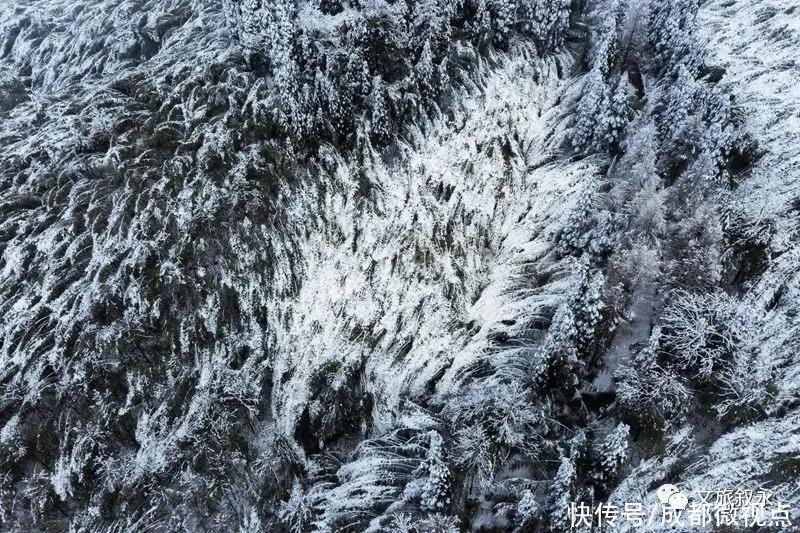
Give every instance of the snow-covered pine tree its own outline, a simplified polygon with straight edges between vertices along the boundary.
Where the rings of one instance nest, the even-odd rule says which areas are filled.
[[[313,517],[313,513],[302,486],[299,480],[295,477],[289,498],[281,504],[278,516],[283,523],[287,526],[292,533],[300,533],[307,531]]]
[[[472,26],[476,35],[477,39],[479,45],[484,45],[491,42],[493,29],[492,13],[491,15],[489,0],[477,0],[477,4],[475,8],[475,13],[472,22]]]
[[[517,17],[523,31],[534,39],[540,52],[561,46],[569,23],[571,0],[520,0],[518,4],[518,13]]]
[[[544,389],[554,378],[554,372],[561,378],[568,377],[577,362],[577,354],[575,345],[576,329],[574,325],[574,318],[569,305],[563,304],[556,311],[551,321],[549,329],[543,343],[537,348],[532,356],[526,356],[519,366],[525,370],[524,380],[535,390]],[[569,394],[569,390],[566,386],[563,392]]]
[[[531,490],[524,490],[516,505],[514,521],[515,531],[521,532],[535,530],[535,529],[541,518],[543,510],[541,505],[538,503],[534,494]]]
[[[242,40],[243,20],[243,11],[245,2],[237,0],[222,0],[222,9],[226,26],[236,40],[242,45],[244,44]]]
[[[559,460],[559,466],[553,479],[550,491],[551,498],[548,509],[549,521],[550,526],[559,530],[568,531],[572,528],[569,514],[571,505],[580,502],[580,493],[578,473],[578,464],[584,451],[586,443],[586,435],[580,430],[569,442],[569,454],[561,454]]]
[[[557,309],[552,319],[550,328],[548,332],[546,340],[543,346],[543,353],[549,364],[558,363],[570,369],[578,362],[576,348],[576,342],[578,331],[575,322],[575,316],[570,304],[564,304]]]
[[[698,136],[700,124],[697,109],[701,101],[699,97],[701,89],[690,70],[683,65],[676,65],[672,79],[666,87],[656,95],[660,103],[655,114],[657,119],[656,123],[661,141],[659,151],[661,159],[687,161],[696,150],[695,146],[698,141]]]
[[[473,479],[477,479],[479,486],[486,486],[490,485],[494,477],[496,466],[494,453],[489,436],[484,428],[479,424],[473,424],[458,429],[455,434],[454,452],[454,463],[463,470]]]
[[[693,28],[699,5],[698,0],[651,0],[648,21],[648,35],[653,51],[653,61],[654,69],[660,76],[671,76],[674,69],[681,65],[694,75],[698,74],[702,64],[702,51],[693,32]]]
[[[580,257],[585,253],[592,252],[590,244],[594,231],[598,225],[595,216],[597,211],[596,206],[598,197],[590,187],[581,192],[577,204],[570,213],[568,219],[559,233],[557,238],[558,250],[561,255],[569,255]]]
[[[759,151],[757,144],[744,126],[745,122],[740,109],[735,106],[732,100],[717,87],[713,86],[702,92],[702,120],[706,126],[698,141],[703,167],[696,171],[711,177],[716,183],[736,187],[741,177],[741,165],[751,159],[756,158]],[[735,159],[737,164],[731,164]]]
[[[570,139],[573,148],[577,153],[586,154],[603,150],[608,140],[607,136],[608,112],[611,106],[612,96],[603,68],[598,65],[591,69],[582,82],[581,97],[576,112]]]
[[[289,57],[285,62],[276,67],[274,74],[275,83],[278,88],[278,93],[284,105],[275,109],[276,121],[298,138],[311,131],[316,117],[313,112],[313,106],[309,92],[309,86],[301,81],[301,67],[293,57]]]
[[[420,467],[419,472],[426,477],[421,496],[421,509],[426,510],[441,512],[448,508],[451,502],[452,485],[452,476],[444,458],[444,442],[440,434],[431,430],[429,447],[426,459]]]
[[[234,18],[240,17],[239,26],[239,35],[240,43],[246,48],[254,52],[263,52],[266,40],[264,32],[265,16],[261,0],[244,0],[240,3],[236,3],[235,0],[228,0],[230,6],[228,11],[233,14]]]
[[[368,95],[371,87],[370,84],[371,79],[369,66],[365,58],[363,52],[359,49],[351,51],[347,61],[344,84],[348,92],[354,103],[354,107],[361,108],[362,99]]]
[[[418,60],[414,67],[414,78],[417,90],[423,100],[429,102],[436,96],[438,88],[438,83],[436,79],[436,72],[435,59],[433,53],[430,40],[426,40],[424,44]]]
[[[569,517],[569,512],[570,506],[574,501],[574,491],[573,487],[576,480],[576,470],[571,458],[567,456],[562,456],[560,460],[559,467],[553,480],[552,485],[551,493],[554,497],[550,509],[550,523],[554,526],[566,530],[570,529],[571,521]]]
[[[499,459],[511,453],[532,453],[532,447],[538,440],[537,432],[542,421],[542,405],[533,399],[524,385],[518,381],[498,382],[496,376],[488,376],[485,382],[477,381],[469,385],[444,409],[443,415],[452,422],[456,438],[451,460],[467,474],[469,480],[476,479],[480,487],[488,487],[493,482]]]
[[[591,273],[586,269],[582,269],[580,282],[574,299],[571,305],[575,326],[576,333],[575,342],[579,352],[586,353],[595,339],[597,326],[601,323],[602,313],[604,307],[603,292],[605,281],[604,275],[599,271]]]
[[[447,48],[452,35],[453,27],[451,20],[457,8],[454,3],[443,0],[418,0],[413,5],[412,12],[413,36],[416,46],[424,46],[425,42],[430,42],[435,51],[440,51]]]
[[[579,153],[586,154],[606,151],[614,139],[614,128],[619,128],[617,124],[617,117],[613,116],[613,94],[605,65],[607,61],[601,53],[596,64],[583,80],[582,95],[576,111],[576,116],[573,126],[571,140],[573,148]]]
[[[264,56],[273,68],[279,68],[290,60],[294,48],[297,27],[295,23],[297,7],[295,0],[242,0],[237,10],[235,6],[228,9],[232,12],[237,12],[241,18],[240,25],[240,40],[243,46]]]
[[[388,98],[388,96],[383,79],[379,76],[373,77],[371,97],[370,131],[373,141],[381,145],[390,138],[390,126],[391,122]]]
[[[633,91],[633,87],[630,84],[627,75],[623,74],[618,81],[611,97],[609,111],[607,115],[608,141],[608,145],[612,151],[616,151],[624,137],[624,131],[632,117],[632,108],[631,104]]]
[[[515,22],[517,0],[490,0],[489,5],[493,15],[492,19],[493,25],[493,38],[496,45],[503,45],[507,43]]]
[[[624,423],[619,423],[606,437],[601,444],[598,451],[601,468],[601,475],[602,479],[609,482],[615,479],[619,473],[619,469],[627,458],[629,445],[630,427]]]
[[[621,61],[620,30],[624,17],[626,2],[616,1],[609,8],[606,23],[599,37],[598,45],[594,48],[590,71],[585,77],[582,84],[581,96],[577,106],[570,139],[573,149],[580,154],[615,151],[621,139],[622,131],[632,117],[630,102],[630,90],[627,75],[619,72],[618,65]]]

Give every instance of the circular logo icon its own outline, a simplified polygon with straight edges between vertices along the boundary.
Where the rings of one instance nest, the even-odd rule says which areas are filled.
[[[688,504],[688,499],[685,495],[681,493],[677,486],[670,484],[664,484],[657,489],[656,494],[659,501],[664,507],[679,510],[685,509]]]

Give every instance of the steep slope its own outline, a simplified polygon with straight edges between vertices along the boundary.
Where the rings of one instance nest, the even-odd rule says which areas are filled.
[[[691,494],[700,490],[768,488],[796,514],[799,498],[800,314],[800,94],[797,90],[800,12],[788,1],[619,0],[202,0],[33,0],[0,7],[0,529],[102,531],[565,531],[573,529],[572,503],[639,503],[656,510],[655,488],[670,481]]]
[[[797,489],[797,468],[791,465],[800,452],[798,416],[800,404],[800,369],[797,358],[800,341],[800,228],[797,223],[800,193],[800,89],[797,85],[800,69],[795,57],[800,45],[800,9],[792,2],[771,1],[735,3],[710,2],[701,8],[698,20],[699,30],[709,40],[708,53],[711,61],[725,69],[720,84],[733,95],[747,117],[747,126],[762,151],[742,184],[733,194],[732,202],[744,212],[761,234],[744,237],[768,240],[769,265],[750,285],[743,304],[751,309],[763,310],[759,331],[754,332],[755,354],[741,381],[758,380],[758,372],[768,372],[772,379],[775,400],[763,406],[768,419],[730,432],[713,444],[699,473],[687,481],[690,486],[716,488],[765,484],[775,491],[775,496],[795,510],[800,504],[800,494]]]
[[[463,334],[447,322],[464,317],[492,267],[478,259],[496,255],[522,205],[488,207],[498,189],[517,193],[537,150],[545,149],[536,113],[550,110],[557,62],[540,64],[532,48],[520,47],[523,93],[503,93],[493,80],[492,91],[531,120],[522,122],[495,109],[481,116],[483,98],[449,106],[451,120],[469,120],[474,132],[480,116],[502,121],[480,147],[464,137],[446,142],[448,120],[424,118],[437,113],[437,97],[469,98],[470,70],[517,31],[529,32],[540,51],[560,44],[569,9],[564,2],[520,5],[518,25],[500,3],[476,12],[474,4],[458,10],[448,3],[373,4],[149,1],[75,3],[44,0],[0,7],[2,54],[2,263],[0,267],[3,498],[2,519],[7,527],[20,529],[82,527],[225,529],[250,520],[250,506],[274,528],[276,507],[288,494],[293,476],[308,469],[302,456],[333,436],[364,437],[360,425],[339,427],[338,406],[365,387],[379,406],[350,406],[375,435],[393,424],[400,396],[431,381],[403,365],[410,384],[383,391],[389,379],[374,370],[401,367],[390,361],[416,336],[424,356],[410,355],[431,377],[443,366],[426,345],[434,336]],[[470,184],[463,156],[439,177],[414,167],[453,152],[459,144],[484,161],[485,181]],[[424,128],[391,159],[408,158],[404,165],[373,163],[378,148],[414,119]],[[366,284],[376,269],[385,287],[372,296]],[[291,459],[272,468],[269,455],[290,449]],[[568,182],[592,168],[582,164],[566,172]],[[347,383],[342,397],[325,379]],[[378,317],[390,334],[380,347],[374,339],[383,334]],[[307,394],[312,381],[329,396]],[[327,424],[310,428],[311,415],[323,417]],[[341,283],[347,291],[320,296]],[[531,155],[520,155],[523,140],[531,145]],[[554,168],[541,180],[552,188]],[[370,380],[356,377],[369,364]],[[423,189],[430,178],[442,186]],[[423,323],[420,312],[438,316]]]
[[[729,371],[716,367],[711,372],[724,373],[720,388],[733,394],[728,400],[711,395],[709,408],[723,413],[732,403],[758,405],[751,415],[732,423],[723,417],[721,425],[712,417],[700,416],[669,441],[666,453],[641,462],[611,496],[615,502],[646,501],[652,507],[656,499],[652,491],[662,481],[678,482],[686,492],[765,488],[790,509],[797,510],[798,502],[796,458],[799,450],[798,403],[800,396],[797,357],[800,322],[798,318],[800,271],[797,213],[800,178],[800,97],[796,82],[800,73],[794,57],[800,45],[800,12],[792,2],[730,2],[714,1],[703,4],[698,12],[697,31],[706,44],[706,63],[716,68],[711,75],[718,80],[720,89],[731,95],[745,118],[745,127],[758,146],[758,153],[732,191],[714,200],[730,217],[725,225],[727,257],[735,256],[744,247],[751,256],[728,278],[741,296],[729,321],[741,321],[743,329],[738,340],[747,356]],[[704,319],[699,312],[690,326],[699,331]]]
[[[504,379],[489,382],[474,375],[476,364],[503,369],[520,351],[534,353],[542,349],[554,311],[571,303],[585,283],[587,267],[558,252],[558,237],[578,202],[597,187],[596,168],[590,161],[554,163],[560,102],[571,83],[559,75],[571,67],[567,57],[539,59],[533,50],[522,48],[481,77],[481,94],[466,97],[450,114],[433,120],[400,147],[398,156],[386,165],[373,153],[365,167],[371,179],[369,201],[359,203],[352,195],[358,187],[353,171],[343,162],[332,177],[333,193],[317,200],[328,226],[301,247],[305,274],[297,298],[281,302],[279,344],[273,393],[277,432],[295,432],[308,452],[341,453],[342,439],[348,431],[368,437],[399,430],[443,430],[445,422],[434,415],[477,384],[502,394]],[[419,497],[399,486],[377,490],[382,483],[348,465],[341,468],[366,495],[361,505],[348,500],[347,485],[330,487],[325,496],[311,492],[319,527],[337,529],[346,519],[357,522],[395,498],[394,513]],[[353,386],[364,394],[356,411],[351,410]],[[419,403],[433,409],[426,416],[420,412]],[[320,441],[303,440],[313,433]]]
[[[100,514],[131,528],[172,496],[151,489],[187,472],[205,472],[206,482],[187,474],[179,483],[188,494],[198,490],[208,496],[211,478],[227,479],[239,453],[228,449],[261,403],[265,366],[264,297],[282,290],[269,271],[284,257],[290,235],[276,236],[263,229],[279,210],[274,179],[253,179],[254,174],[277,176],[269,145],[254,132],[265,124],[246,107],[257,77],[245,69],[216,2],[107,2],[40,2],[2,5],[3,66],[11,82],[25,87],[25,97],[4,115],[2,167],[2,388],[4,476],[3,513],[8,528],[65,527],[65,520],[78,526]]]
[[[313,373],[306,365],[321,368],[332,360],[344,366],[362,366],[371,384],[368,389],[380,406],[374,422],[384,428],[390,421],[381,414],[397,413],[401,397],[424,398],[426,389],[442,388],[438,395],[452,394],[454,377],[486,349],[489,335],[515,334],[514,324],[525,324],[562,304],[564,288],[570,285],[568,272],[575,268],[552,256],[556,237],[579,198],[597,186],[592,163],[552,164],[558,141],[552,137],[560,109],[554,104],[563,98],[567,82],[557,73],[570,70],[570,60],[564,56],[540,61],[533,50],[514,50],[514,58],[501,59],[501,67],[485,72],[480,95],[466,97],[454,110],[424,126],[400,147],[394,163],[385,164],[372,152],[363,170],[371,177],[369,201],[358,202],[356,172],[343,162],[329,179],[335,186],[332,193],[316,201],[328,226],[300,247],[304,268],[297,299],[283,302],[285,318],[274,322],[290,324],[277,344],[291,349],[276,362],[276,376],[289,372],[292,378],[274,384],[276,412],[294,422],[299,416],[291,390]],[[552,288],[532,287],[529,295],[518,287],[527,284],[525,270],[564,272]]]

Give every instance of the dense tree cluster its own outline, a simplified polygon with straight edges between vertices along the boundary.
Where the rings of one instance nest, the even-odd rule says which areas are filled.
[[[314,2],[251,0],[226,0],[225,9],[233,31],[246,50],[251,64],[262,67],[271,76],[279,105],[268,109],[285,131],[297,139],[323,139],[341,146],[351,146],[365,135],[378,144],[388,140],[387,132],[411,119],[417,118],[456,86],[467,81],[464,71],[488,47],[506,47],[514,35],[526,36],[534,40],[540,52],[552,51],[563,43],[570,16],[570,0],[471,0],[460,2],[437,0],[417,0],[406,2],[354,2],[339,0]]]
[[[761,155],[746,117],[698,34],[703,9],[696,0],[220,0],[132,0],[79,2],[32,0],[29,5],[0,7],[0,473],[0,530],[311,531],[568,531],[570,503],[642,498],[662,482],[719,472],[738,461],[738,442],[763,450],[763,468],[752,475],[783,488],[795,465],[798,383],[794,376],[798,343],[795,226],[764,217],[738,195]],[[789,444],[769,446],[758,434],[774,426]]]

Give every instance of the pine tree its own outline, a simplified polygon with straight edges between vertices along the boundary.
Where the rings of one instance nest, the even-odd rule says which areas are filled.
[[[413,37],[415,41],[415,46],[423,46],[427,42],[431,42],[434,49],[439,50],[448,45],[451,38],[453,28],[451,22],[456,7],[454,3],[441,0],[420,0],[415,2],[412,9]]]
[[[283,523],[286,524],[293,533],[299,533],[307,530],[313,515],[302,486],[299,480],[295,478],[292,487],[289,499],[281,505],[278,515]]]
[[[620,468],[626,459],[628,454],[630,428],[627,424],[619,423],[615,429],[607,436],[601,445],[599,450],[601,471],[601,478],[607,481],[613,480],[618,474]]]
[[[558,236],[558,250],[561,255],[573,255],[579,258],[588,248],[591,230],[595,226],[595,222],[593,218],[595,210],[593,203],[594,196],[590,190],[585,190],[579,198],[576,206],[570,213],[562,229]]]
[[[489,7],[488,0],[478,0],[473,23],[474,30],[477,35],[479,44],[485,44],[491,39],[492,31],[492,17]]]
[[[605,279],[601,271],[597,271],[591,277],[588,272],[582,272],[582,279],[575,298],[571,305],[575,319],[576,338],[575,342],[579,350],[583,351],[589,348],[595,337],[595,331],[601,321],[604,304],[602,298]]]
[[[429,448],[426,460],[420,467],[420,471],[427,476],[422,493],[421,508],[425,510],[443,511],[450,505],[452,476],[444,460],[443,439],[437,431],[431,431]]]
[[[554,380],[563,384],[562,392],[569,396],[573,387],[577,382],[577,377],[574,372],[579,364],[577,348],[577,329],[575,325],[575,319],[570,305],[566,303],[560,306],[553,317],[546,337],[533,360],[529,378],[535,387],[544,387],[550,381]]]
[[[680,65],[689,70],[693,75],[697,74],[702,64],[702,59],[700,47],[694,36],[693,28],[699,5],[697,0],[651,0],[648,21],[650,43],[653,48],[655,71],[663,76],[669,75]]]
[[[631,99],[632,88],[628,81],[627,76],[623,75],[620,79],[612,96],[606,120],[607,136],[608,144],[612,150],[616,150],[624,137],[624,131],[631,118],[632,110],[630,103]]]
[[[602,73],[603,69],[593,68],[585,79],[583,93],[576,112],[577,117],[573,126],[571,140],[573,148],[579,153],[586,154],[597,152],[616,151],[623,137],[624,131],[632,116],[630,85],[624,76],[616,83],[612,92],[612,84]]]
[[[376,143],[381,144],[390,138],[390,119],[387,98],[388,96],[382,78],[376,75],[373,79],[371,97],[370,131],[372,138]]]
[[[699,102],[700,87],[688,68],[683,65],[678,65],[675,70],[675,79],[671,82],[662,96],[660,110],[656,115],[657,121],[657,127],[662,140],[662,154],[672,157],[677,157],[685,160],[692,151],[683,148],[697,143],[697,132],[699,124],[696,110]]]
[[[277,67],[286,64],[291,60],[294,50],[297,27],[295,23],[297,7],[295,0],[275,0],[268,3],[265,7],[266,11],[262,31],[265,36],[265,44],[272,64]]]
[[[456,465],[476,475],[480,487],[488,487],[494,478],[496,467],[496,459],[490,436],[484,427],[478,423],[474,423],[457,430],[455,434],[455,446],[454,461]]]
[[[615,150],[621,139],[622,132],[630,118],[630,112],[627,82],[617,72],[620,59],[619,29],[624,15],[625,3],[617,1],[612,5],[606,26],[594,51],[591,70],[584,79],[581,96],[577,108],[571,136],[572,147],[578,154],[587,154]]]
[[[239,35],[241,44],[245,47],[253,51],[262,51],[265,40],[263,32],[264,22],[264,13],[261,6],[261,0],[244,0],[237,9],[232,6],[229,10],[235,15],[241,18]]]
[[[575,466],[571,457],[562,456],[560,460],[560,464],[552,484],[550,493],[554,496],[551,504],[549,516],[551,525],[567,532],[570,528],[571,522],[569,516],[570,505],[574,502],[574,485],[576,481],[576,471]]]
[[[422,98],[428,100],[432,99],[436,96],[437,84],[435,77],[436,71],[430,40],[426,40],[419,59],[414,67],[414,77],[417,89]]]
[[[583,83],[582,95],[576,110],[576,117],[571,132],[571,143],[574,150],[579,153],[586,154],[604,150],[606,138],[606,122],[611,103],[611,92],[601,68],[595,66],[587,75]]]
[[[345,76],[345,83],[347,90],[357,107],[359,107],[360,101],[370,93],[370,72],[369,67],[361,51],[357,49],[351,52],[348,59]]]
[[[569,24],[570,8],[571,4],[570,0],[522,0],[518,3],[518,19],[521,24],[522,31],[533,38],[536,43],[540,53],[557,48],[563,44],[564,36]]]
[[[296,28],[295,20],[296,16],[296,5],[294,0],[243,0],[238,10],[241,19],[240,26],[240,38],[242,45],[253,51],[261,53],[269,59],[272,68],[279,68],[290,60],[293,51]]]
[[[275,82],[284,105],[277,110],[278,122],[295,135],[299,136],[308,131],[309,122],[313,122],[314,116],[309,114],[309,103],[305,96],[304,85],[300,78],[300,67],[294,59],[290,59],[279,66],[275,72]]]
[[[495,44],[502,45],[506,44],[513,28],[515,20],[516,0],[491,0],[490,6],[493,14],[493,36]]]
[[[515,531],[528,531],[533,530],[540,519],[542,511],[541,506],[537,503],[536,498],[531,490],[525,490],[516,505],[516,511],[514,519]]]
[[[240,2],[236,0],[223,0],[222,5],[222,9],[225,21],[225,25],[238,40],[241,46],[243,44],[242,39],[241,31],[243,20],[243,9],[246,2]]]

